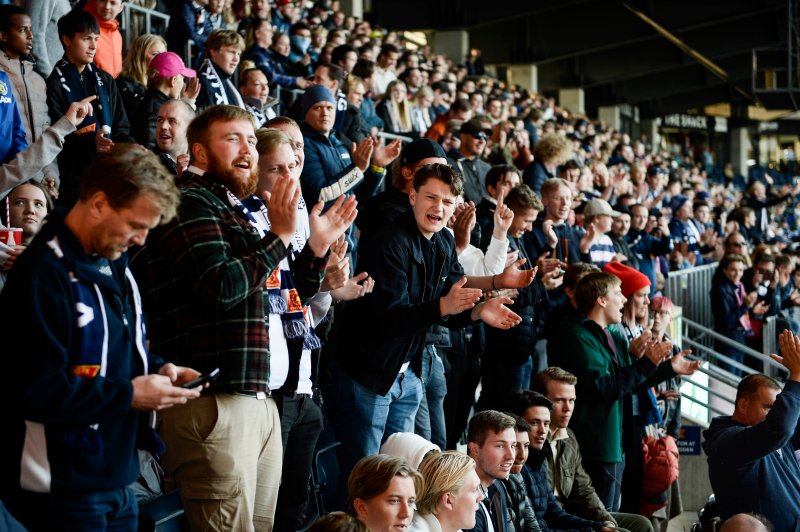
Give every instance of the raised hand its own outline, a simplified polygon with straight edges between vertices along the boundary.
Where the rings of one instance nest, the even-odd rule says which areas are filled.
[[[497,275],[495,285],[498,288],[522,288],[531,284],[538,270],[537,267],[529,270],[522,270],[518,267],[525,263],[526,259],[522,258],[507,266],[501,275]]]
[[[499,240],[505,240],[509,229],[512,224],[514,217],[514,213],[508,206],[503,203],[503,192],[501,191],[498,196],[497,203],[493,218],[494,226],[493,236]]]
[[[472,231],[476,223],[476,212],[474,204],[470,203],[461,205],[460,211],[457,217],[454,216],[453,230],[454,232],[456,250],[459,255],[469,244]]]
[[[262,196],[267,204],[268,216],[271,226],[271,232],[280,238],[287,247],[295,233],[300,191],[297,181],[288,176],[279,176],[273,184],[272,192],[263,191]]]
[[[77,128],[82,123],[86,116],[90,116],[93,115],[93,108],[91,104],[97,97],[96,94],[85,98],[78,102],[74,102],[70,104],[65,114],[68,120]]]
[[[187,84],[185,84],[181,92],[181,99],[188,100],[194,102],[199,94],[201,88],[199,78],[195,77],[190,80]]]
[[[377,138],[373,138],[374,150],[372,156],[372,163],[380,167],[386,167],[399,156],[402,146],[400,139],[396,139],[383,146]]]
[[[513,304],[512,300],[506,297],[496,297],[488,300],[480,305],[473,312],[473,318],[478,319],[493,327],[501,329],[508,329],[519,324],[523,319],[504,305]]]
[[[558,244],[558,238],[556,233],[554,229],[554,225],[553,221],[548,219],[543,222],[543,232],[547,240],[547,243],[550,248],[556,248]]]
[[[479,289],[464,288],[468,278],[464,277],[452,285],[450,290],[446,296],[440,298],[439,303],[440,315],[443,316],[458,314],[463,311],[474,307],[480,299],[483,292]]]
[[[365,172],[369,166],[371,157],[372,157],[374,146],[373,139],[369,137],[365,138],[357,145],[353,142],[351,151],[352,153],[352,159],[355,166],[359,168],[363,172]]]
[[[790,379],[796,381],[800,381],[800,339],[789,330],[785,330],[778,336],[779,345],[782,355],[781,357],[773,353],[770,357],[788,369],[790,373]]]
[[[325,202],[319,202],[314,206],[309,214],[310,235],[307,243],[318,258],[325,256],[329,248],[352,224],[357,214],[355,197],[351,195],[347,197],[341,195],[326,212],[320,215]]]
[[[324,278],[320,290],[323,291],[330,291],[340,288],[345,285],[349,277],[350,270],[349,265],[349,257],[347,257],[347,249],[348,245],[343,236],[330,246],[331,251],[326,265]]]
[[[372,292],[376,282],[369,276],[367,272],[363,272],[347,280],[347,281],[342,287],[332,291],[331,294],[334,300],[339,301],[349,301],[357,299],[366,295]]]
[[[687,349],[677,354],[670,359],[671,366],[676,375],[691,375],[702,365],[700,360],[693,361],[686,358],[686,355],[691,354],[691,350]]]
[[[58,190],[58,186],[55,178],[50,175],[46,175],[42,182],[47,192],[54,200],[58,198],[59,195]]]

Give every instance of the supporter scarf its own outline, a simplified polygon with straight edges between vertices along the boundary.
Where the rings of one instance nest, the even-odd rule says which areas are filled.
[[[67,98],[70,103],[78,102],[91,95],[97,95],[96,112],[91,115],[87,115],[77,129],[77,134],[97,131],[98,120],[100,126],[112,126],[111,109],[108,90],[100,75],[100,70],[93,64],[86,65],[85,70],[91,86],[95,91],[91,94],[87,94],[76,66],[68,61],[65,55],[56,65],[55,69]]]
[[[77,353],[70,361],[69,371],[78,378],[91,379],[98,377],[105,377],[108,367],[108,349],[109,335],[108,320],[103,295],[97,284],[81,280],[70,267],[70,284],[78,313],[77,322]],[[96,424],[88,427],[71,429],[60,429],[55,432],[55,437],[66,446],[96,455],[103,455],[104,445],[97,430],[100,426]],[[125,274],[129,289],[133,296],[135,320],[135,348],[143,363],[144,374],[148,374],[148,359],[144,345],[145,331],[142,316],[142,304],[137,285],[130,271],[126,268]],[[57,237],[47,243],[57,257],[66,260]],[[147,446],[150,451],[163,450],[159,440],[152,434]],[[107,262],[98,268],[103,273],[110,276],[112,272]],[[150,429],[155,426],[155,412],[150,415]]]
[[[204,77],[208,81],[207,88],[210,92],[209,99],[212,105],[228,104],[240,107],[245,108],[244,103],[238,91],[229,78],[221,79],[210,59],[203,60],[203,62],[197,74]],[[228,94],[223,85],[223,83],[227,84],[231,92],[238,101],[232,102],[229,101]]]
[[[293,281],[290,266],[296,255],[304,246],[310,232],[306,216],[299,216],[301,221],[296,228],[292,244],[290,244],[288,256],[280,261],[279,265],[267,279],[266,284],[268,299],[268,313],[280,316],[284,335],[287,340],[303,339],[303,349],[313,350],[321,348],[321,342],[315,334],[312,326],[308,307],[303,306]],[[249,200],[259,205],[258,212],[253,212],[226,188],[229,205],[257,229],[262,239],[271,228],[265,204],[253,194]],[[305,202],[301,196],[298,206],[298,211],[306,211]]]

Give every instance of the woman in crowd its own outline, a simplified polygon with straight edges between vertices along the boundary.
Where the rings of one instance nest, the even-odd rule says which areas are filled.
[[[129,119],[138,115],[142,103],[144,99],[149,75],[148,66],[153,57],[167,50],[166,40],[158,35],[144,34],[136,38],[131,45],[123,61],[122,72],[116,80],[117,86],[121,96],[126,113]]]
[[[8,227],[22,229],[21,244],[13,248],[0,250],[0,259],[6,258],[0,261],[0,291],[4,286],[8,272],[14,264],[18,256],[33,239],[40,229],[47,214],[53,207],[53,203],[43,184],[35,181],[29,181],[12,189],[6,198],[8,218],[7,223]]]
[[[745,288],[741,281],[746,267],[746,260],[743,256],[736,254],[727,254],[723,258],[713,279],[710,294],[712,314],[714,318],[714,330],[718,333],[737,343],[744,345],[747,333],[752,332],[749,311],[757,315],[764,314],[767,310],[764,303],[756,301],[757,295],[754,291],[750,296],[746,293]],[[738,348],[716,340],[714,349],[719,353],[726,356],[739,363],[744,363],[744,353]],[[721,361],[712,361],[737,376],[743,375],[740,369]]]
[[[417,502],[417,510],[409,530],[417,532],[456,532],[474,528],[476,523],[475,515],[479,502],[484,499],[474,460],[461,452],[447,451],[443,453],[429,453],[420,465],[419,471],[425,482],[425,488],[421,493]]]
[[[377,114],[384,121],[384,131],[388,133],[407,135],[412,133],[411,112],[411,105],[407,98],[407,90],[405,85],[402,81],[394,80],[387,85],[386,93],[381,101],[377,104],[376,109]]]
[[[416,93],[413,98],[413,104],[411,110],[411,115],[412,129],[417,137],[423,137],[432,124],[431,112],[430,110],[433,103],[433,90],[428,86],[422,86]]]
[[[408,527],[411,523],[416,505],[416,496],[423,491],[424,483],[420,474],[410,466],[406,460],[393,456],[379,454],[363,458],[355,466],[348,479],[348,510],[368,527],[371,532],[387,532],[398,527]]]

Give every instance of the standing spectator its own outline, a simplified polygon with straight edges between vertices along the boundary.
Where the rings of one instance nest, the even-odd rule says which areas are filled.
[[[617,259],[625,263],[626,265],[638,270],[640,269],[638,258],[630,248],[626,237],[630,230],[631,224],[631,215],[628,207],[617,205],[615,211],[619,213],[617,217],[613,219],[611,230],[608,235],[611,240]]]
[[[128,117],[137,117],[141,109],[148,83],[150,62],[156,56],[167,51],[166,42],[161,36],[157,35],[144,34],[137,37],[130,46],[123,60],[121,74],[115,79]]]
[[[475,118],[462,124],[459,132],[461,142],[458,151],[458,157],[452,162],[452,166],[458,169],[464,178],[464,193],[465,201],[479,202],[486,196],[485,177],[491,166],[481,158],[492,130],[484,127],[479,119]]]
[[[662,216],[659,220],[657,228],[651,232],[646,231],[649,215],[648,208],[641,204],[636,204],[630,207],[631,213],[631,219],[630,228],[626,236],[626,240],[632,252],[636,257],[640,271],[647,276],[651,284],[651,296],[655,295],[656,285],[656,257],[667,255],[672,252],[673,246],[666,217]]]
[[[3,324],[24,335],[31,351],[24,358],[12,357],[7,361],[12,376],[3,383],[3,401],[7,408],[7,436],[2,442],[3,471],[2,500],[28,528],[39,530],[135,530],[138,509],[131,485],[139,473],[137,447],[155,452],[158,444],[152,429],[153,410],[162,410],[200,396],[200,389],[185,390],[180,385],[200,376],[197,371],[167,363],[148,352],[142,308],[137,286],[127,266],[125,252],[131,245],[142,245],[150,229],[173,218],[180,193],[154,156],[135,146],[119,146],[95,160],[84,175],[79,202],[68,212],[54,213],[15,266],[0,299]]]
[[[376,61],[375,71],[372,77],[372,82],[371,91],[376,99],[383,97],[387,89],[389,83],[397,78],[395,67],[400,54],[399,48],[392,44],[384,44],[381,48]]]
[[[71,206],[78,199],[79,179],[96,154],[109,151],[116,142],[131,142],[128,119],[114,80],[110,74],[100,69],[93,63],[100,32],[97,19],[86,11],[74,10],[60,19],[58,25],[59,33],[64,49],[64,57],[59,61],[46,81],[47,89],[47,100],[51,121],[55,121],[66,113],[68,106],[89,96],[97,96],[92,102],[93,113],[85,117],[75,133],[70,135],[58,159],[61,182],[58,201],[60,205]]]
[[[304,89],[309,85],[304,78],[288,74],[288,65],[284,62],[283,57],[276,53],[273,47],[274,30],[268,19],[254,19],[247,28],[245,36],[246,49],[242,56],[242,60],[252,60],[265,75],[269,83],[292,89],[295,88]],[[285,35],[281,36],[286,39]]]
[[[495,165],[487,172],[485,180],[486,194],[476,206],[476,221],[480,228],[480,242],[476,245],[482,249],[487,249],[493,233],[494,215],[499,196],[506,197],[510,191],[520,185],[521,181],[519,171],[513,165]]]
[[[198,94],[200,86],[197,80],[197,74],[194,70],[186,68],[181,58],[173,52],[163,52],[152,59],[149,68],[151,74],[144,100],[138,114],[131,119],[131,132],[134,138],[142,145],[149,149],[153,149],[155,145],[158,112],[162,104],[171,99],[178,99],[185,95],[189,104],[193,103],[195,98]],[[191,80],[189,85],[185,86],[185,77]]]
[[[698,266],[703,265],[704,261],[701,249],[701,235],[697,227],[691,220],[693,213],[692,205],[688,197],[679,194],[673,197],[670,201],[669,205],[672,212],[672,218],[669,224],[669,232],[676,248],[692,266]]]
[[[268,332],[265,323],[268,279],[288,253],[295,234],[299,191],[291,177],[277,178],[267,205],[271,227],[267,228],[241,204],[256,192],[258,156],[252,116],[245,110],[231,106],[213,106],[191,121],[187,135],[192,157],[192,171],[184,175],[181,205],[176,220],[165,226],[148,241],[148,300],[153,346],[177,361],[193,361],[206,373],[219,366],[220,377],[204,397],[164,417],[159,429],[169,451],[163,456],[166,469],[175,477],[189,524],[194,528],[240,529],[272,529],[281,472],[280,420],[274,397],[269,394],[270,365]],[[296,257],[294,282],[302,299],[315,294],[321,282],[330,236],[340,236],[330,227],[321,228]],[[214,440],[204,438],[214,427]],[[190,427],[205,426],[200,434]]]
[[[34,71],[34,64],[31,60],[30,55],[34,40],[31,19],[23,9],[13,4],[0,7],[0,68],[8,74],[14,98],[17,104],[27,145],[32,144],[51,123],[47,107],[45,82],[41,75]],[[57,164],[50,164],[44,168],[43,181],[52,197],[58,197],[59,176]]]
[[[232,30],[215,30],[208,37],[206,44],[206,58],[203,62],[198,72],[201,87],[197,100],[197,107],[201,109],[216,105],[233,105],[245,109],[244,101],[238,91],[236,82],[233,75],[240,61],[241,55],[244,49],[244,40],[238,33]]]
[[[275,4],[276,8],[272,12],[272,24],[276,31],[287,35],[294,20],[294,2],[291,0],[277,0]]]
[[[800,340],[789,331],[784,331],[779,338],[781,357],[771,356],[789,371],[789,377],[782,391],[776,380],[761,374],[750,375],[739,381],[733,415],[716,417],[704,434],[703,447],[708,457],[710,479],[722,520],[741,512],[751,512],[763,515],[772,522],[776,530],[796,530],[800,519],[800,467],[795,457],[795,451],[800,447],[797,430],[800,413],[800,398],[798,384],[800,380]]]
[[[188,59],[190,64],[196,68],[202,61],[205,56],[206,41],[213,30],[209,15],[205,8],[203,3],[197,0],[178,0],[172,11],[165,37],[168,45],[168,50]]]
[[[119,23],[117,19],[123,8],[122,0],[89,0],[84,7],[86,11],[94,16],[99,24],[100,34],[97,44],[97,52],[94,59],[94,64],[100,69],[108,73],[115,79],[122,71],[122,37],[119,31]]]
[[[573,192],[568,182],[560,178],[554,178],[546,180],[541,189],[541,196],[543,205],[545,209],[543,217],[538,218],[534,224],[532,231],[526,234],[524,241],[528,255],[533,260],[537,260],[543,255],[569,264],[580,261],[580,245],[582,234],[568,222],[572,209]]]
[[[12,91],[8,90],[11,86],[11,82],[8,75],[4,71],[0,70],[0,90],[0,97],[0,124],[2,124],[2,133],[0,133],[0,163],[4,164],[12,160],[19,152],[27,147],[26,132],[23,126],[20,111]]]
[[[181,176],[183,172],[189,165],[189,148],[186,134],[188,126],[195,116],[195,112],[185,101],[175,99],[164,102],[159,109],[156,121],[155,138],[156,147],[155,151],[172,175]]]
[[[586,231],[580,242],[581,260],[589,262],[601,268],[613,260],[618,259],[613,243],[607,233],[611,231],[613,221],[621,214],[617,211],[613,210],[605,200],[599,199],[592,199],[586,205],[583,212]]]
[[[565,163],[572,155],[572,149],[570,141],[564,136],[554,133],[544,135],[536,142],[533,155],[534,161],[523,173],[523,182],[532,188],[535,192],[540,193],[543,184],[547,180],[558,176],[557,171],[558,166]]]
[[[69,0],[24,0],[21,5],[31,16],[31,25],[42,38],[34,39],[31,51],[36,60],[34,69],[42,76],[46,78],[50,75],[55,65],[64,53],[57,25],[58,21],[72,9]]]

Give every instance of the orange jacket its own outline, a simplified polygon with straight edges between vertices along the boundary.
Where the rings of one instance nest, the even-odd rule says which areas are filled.
[[[103,20],[98,17],[96,10],[96,0],[89,0],[84,9],[96,18],[100,27],[100,35],[94,60],[94,64],[101,69],[109,73],[114,79],[122,72],[122,36],[118,29],[120,25],[116,19],[108,21]]]

